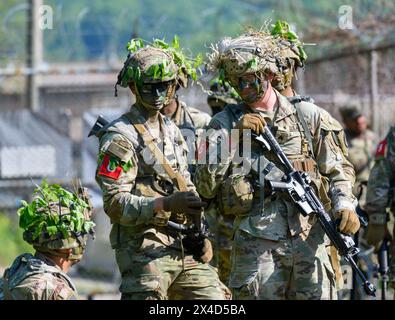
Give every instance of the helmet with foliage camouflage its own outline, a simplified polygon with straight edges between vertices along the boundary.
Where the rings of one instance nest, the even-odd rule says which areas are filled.
[[[138,38],[130,40],[127,45],[127,49],[129,53],[123,67],[118,76],[118,80],[116,85],[120,85],[127,88],[131,82],[141,85],[143,83],[156,83],[175,80],[183,87],[187,87],[189,77],[193,80],[197,80],[197,72],[196,68],[202,63],[202,57],[199,53],[195,59],[185,55],[179,44],[178,38],[176,35],[170,45],[163,40],[154,39],[152,43],[147,43],[145,46],[143,40]]]
[[[279,49],[279,55],[276,62],[277,67],[277,71],[272,82],[273,87],[278,90],[281,91],[290,86],[294,75],[298,67],[303,67],[307,58],[307,56],[303,48],[303,45],[299,39],[295,32],[291,31],[289,24],[285,21],[278,20],[273,26],[270,32],[275,38]]]
[[[18,215],[20,216],[19,225],[24,231],[23,236],[24,240],[31,244],[38,251],[66,258],[72,260],[81,260],[88,239],[88,234],[94,235],[94,229],[95,223],[91,220],[91,216],[93,208],[86,188],[79,188],[78,193],[71,193],[60,186],[56,184],[49,185],[45,180],[34,191],[34,198],[30,204],[22,200],[22,207],[18,209]],[[72,249],[72,253],[66,253],[59,249]]]
[[[208,54],[207,70],[219,73],[219,81],[228,81],[232,86],[234,80],[246,74],[254,73],[261,78],[268,74],[277,72],[276,59],[279,49],[273,36],[265,32],[251,30],[246,33],[236,38],[225,38],[215,45],[211,45],[212,53]]]
[[[207,99],[208,104],[211,108],[214,114],[220,111],[228,104],[236,104],[240,102],[240,98],[235,90],[227,83],[220,84],[220,83],[217,77],[210,82],[210,90]]]
[[[134,82],[138,84],[147,83],[155,83],[164,82],[176,79],[178,71],[178,68],[175,64],[170,54],[162,49],[149,46],[140,49],[133,54],[130,55],[125,63],[127,68],[124,67],[120,85],[127,88],[130,82]]]

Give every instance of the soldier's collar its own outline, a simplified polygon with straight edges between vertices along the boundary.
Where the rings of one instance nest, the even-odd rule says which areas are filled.
[[[34,257],[38,259],[43,261],[46,264],[56,268],[62,271],[61,269],[54,261],[44,254],[37,251],[36,252],[34,255]]]
[[[297,111],[296,110],[293,106],[288,100],[287,98],[280,94],[277,90],[273,89],[274,90],[278,100],[278,111],[276,112],[276,116],[274,122],[278,122],[287,117],[295,113]]]

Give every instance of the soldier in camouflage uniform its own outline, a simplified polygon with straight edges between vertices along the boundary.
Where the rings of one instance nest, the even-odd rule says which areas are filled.
[[[377,250],[383,240],[386,239],[391,241],[390,252],[390,259],[391,263],[390,270],[391,277],[390,279],[392,287],[395,288],[395,246],[394,237],[395,229],[393,223],[393,219],[390,219],[390,211],[394,216],[395,208],[395,199],[394,195],[395,187],[395,126],[392,126],[385,139],[379,143],[376,151],[374,164],[370,173],[367,186],[367,192],[365,208],[369,216],[369,224],[366,233],[366,237],[368,244],[375,246]]]
[[[206,238],[202,245],[194,251],[189,249],[181,238],[179,232],[167,226],[169,220],[180,224],[189,225],[193,217],[200,214],[204,203],[200,200],[190,179],[186,158],[188,149],[180,131],[175,124],[161,114],[160,110],[174,97],[176,87],[180,80],[180,66],[175,64],[172,54],[152,44],[132,51],[118,77],[118,84],[124,87],[129,87],[136,98],[136,102],[127,113],[101,129],[98,133],[100,140],[99,158],[96,179],[103,192],[104,209],[113,224],[110,236],[111,245],[115,250],[116,259],[122,278],[120,289],[123,299],[224,299],[227,288],[220,282],[216,270],[208,264],[212,257],[211,244]]]
[[[218,269],[220,280],[227,284],[229,279],[230,271],[230,259],[232,247],[233,227],[234,216],[219,214],[217,199],[211,199],[209,206],[206,212],[207,221],[214,238],[213,241],[213,248],[214,252],[213,263]],[[224,85],[219,85],[218,78],[211,80],[210,92],[207,98],[207,102],[211,109],[214,115],[221,111],[229,104],[235,104],[240,100],[233,88],[225,82]]]
[[[234,39],[226,38],[213,48],[213,53],[209,55],[209,64],[233,86],[243,100],[243,104],[227,106],[224,111],[214,116],[209,126],[212,130],[208,137],[207,164],[198,165],[194,182],[199,193],[206,198],[212,198],[218,195],[222,200],[221,209],[225,212],[236,215],[234,226],[235,232],[232,254],[232,264],[229,284],[236,299],[336,299],[333,270],[326,251],[324,233],[317,221],[302,216],[288,199],[280,194],[272,194],[265,186],[267,180],[280,180],[283,175],[282,166],[273,155],[254,141],[250,141],[251,150],[238,157],[239,150],[233,144],[243,132],[243,138],[248,138],[249,129],[259,135],[267,124],[275,129],[274,135],[295,168],[308,172],[316,189],[320,190],[324,180],[330,185],[329,194],[335,218],[341,219],[339,228],[341,232],[354,234],[359,228],[350,182],[343,171],[343,157],[344,139],[327,123],[315,105],[306,102],[297,109],[284,97],[271,87],[272,75],[276,73],[275,61],[281,58],[278,45],[273,37],[255,32],[251,32]],[[203,147],[198,156],[204,157]],[[244,139],[243,147],[248,144],[248,139]],[[232,128],[237,130],[229,138]],[[307,147],[311,138],[312,148]],[[230,150],[224,148],[230,144]],[[307,126],[307,131],[302,127]]]
[[[180,130],[187,144],[189,152],[188,153],[188,169],[193,179],[193,175],[195,170],[196,161],[195,157],[200,139],[201,134],[203,129],[207,126],[211,119],[210,115],[195,108],[187,106],[185,102],[180,101],[177,95],[160,111],[161,113],[169,118]]]
[[[270,85],[284,96],[288,98],[289,102],[298,107],[298,105],[306,102],[314,104],[314,99],[309,96],[299,95],[292,86],[292,82],[297,72],[298,68],[304,68],[307,59],[307,55],[304,50],[303,46],[298,37],[295,33],[291,31],[287,22],[278,20],[273,26],[270,33],[277,38],[277,43],[280,50],[281,59],[278,59],[276,64],[277,68]],[[324,109],[316,105],[322,116],[325,119],[324,123],[330,126],[329,130],[337,132],[337,135],[342,137],[345,133],[341,124]],[[347,145],[341,149],[343,154],[343,169],[353,186],[355,185],[355,172],[352,163],[347,159],[349,155],[348,147]],[[291,34],[291,39],[289,38]]]
[[[303,68],[307,60],[307,55],[304,50],[302,44],[295,33],[291,31],[287,22],[278,20],[273,26],[270,33],[277,38],[277,43],[280,50],[281,59],[278,59],[276,64],[277,70],[271,82],[272,86],[283,95],[289,99],[287,100],[297,108],[306,103],[314,104],[314,100],[309,96],[299,95],[292,86],[292,82],[295,77],[298,68]],[[323,123],[329,131],[336,132],[336,136],[340,137],[344,141],[345,132],[341,124],[324,109],[316,105],[317,110],[321,113],[322,120],[324,119]],[[349,152],[347,144],[343,144],[341,149],[343,156],[343,170],[352,186],[355,186],[355,171],[353,165],[349,160]],[[336,276],[336,283],[340,290],[343,286],[343,278],[340,264],[338,258],[331,260]],[[320,189],[321,198],[327,198],[326,194],[329,192],[329,185],[325,185],[325,188]],[[330,245],[329,238],[327,248],[330,255],[337,255],[336,249]],[[326,211],[331,211],[330,201],[327,201]],[[345,279],[347,283],[352,283],[351,276],[349,279]]]
[[[176,94],[169,104],[164,107],[161,111],[162,114],[166,116],[174,122],[180,130],[183,129],[188,129],[194,131],[201,129],[208,125],[211,119],[210,115],[195,108],[186,105],[186,103],[181,101]]]
[[[33,245],[36,251],[34,255],[27,253],[18,256],[10,267],[5,270],[3,278],[0,282],[0,300],[73,300],[78,299],[77,291],[70,277],[66,274],[72,266],[81,260],[86,246],[88,233],[93,234],[94,223],[90,219],[92,209],[86,189],[81,189],[80,195],[75,195],[71,201],[63,202],[65,190],[55,185],[56,190],[49,186],[43,193],[37,189],[35,193],[41,195],[50,189],[52,194],[46,193],[43,199],[37,198],[29,205],[25,204],[18,212],[20,216],[20,226],[25,228],[23,236],[25,241]],[[64,228],[50,233],[51,228],[57,227],[53,221],[57,221],[57,225],[63,224]],[[77,220],[82,228],[80,232],[75,231]],[[34,220],[28,221],[29,216],[34,216]],[[43,226],[47,227],[45,232]]]
[[[340,109],[343,121],[346,127],[345,133],[349,149],[349,154],[348,158],[354,167],[356,175],[356,182],[353,191],[354,195],[357,196],[361,193],[362,198],[359,199],[359,205],[363,210],[367,191],[362,192],[361,188],[366,188],[366,184],[368,179],[370,170],[373,165],[374,155],[375,149],[378,143],[378,136],[372,131],[368,129],[365,116],[355,107],[346,107]]]

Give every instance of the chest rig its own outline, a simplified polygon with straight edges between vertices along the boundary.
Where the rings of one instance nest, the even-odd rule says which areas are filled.
[[[152,152],[151,146],[156,145],[160,142],[163,146],[163,154],[166,159],[166,166],[169,166],[175,172],[179,172],[179,164],[185,161],[183,157],[184,150],[181,145],[182,141],[169,129],[171,122],[169,119],[159,116],[160,126],[160,131],[163,133],[161,141],[151,136],[147,129],[142,129],[147,132],[139,132],[135,125],[144,127],[145,120],[135,108],[131,108],[131,110],[121,116],[121,121],[105,126],[100,133],[110,132],[114,132],[119,134],[126,138],[133,146],[136,156],[138,164],[137,174],[135,180],[135,186],[130,192],[138,196],[155,197],[166,196],[174,192],[179,190],[175,178],[169,175],[169,171],[164,168],[162,160],[158,158],[158,155]]]
[[[279,106],[275,111],[273,118],[268,124],[271,126],[271,131],[276,139],[284,149],[284,151],[291,161],[296,170],[301,171],[308,172],[312,179],[319,179],[318,170],[314,157],[313,145],[311,133],[310,129],[299,107],[298,103],[306,100],[294,99],[291,103],[296,110],[292,114],[280,115]],[[241,119],[246,112],[246,107],[243,105],[228,105],[225,109],[230,116],[233,126]],[[276,157],[269,152],[265,152],[264,154],[266,158],[276,164],[281,169],[282,165],[276,163]],[[252,140],[252,150],[261,150],[261,145]]]

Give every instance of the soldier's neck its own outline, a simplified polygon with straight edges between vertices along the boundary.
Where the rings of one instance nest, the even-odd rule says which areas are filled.
[[[164,106],[162,110],[161,109],[161,113],[171,119],[177,110],[178,104],[176,99],[174,98],[173,98],[168,105]]]
[[[253,109],[264,111],[269,111],[269,112],[273,111],[276,106],[278,102],[278,99],[276,94],[269,82],[269,85],[267,90],[260,100],[256,102],[251,104],[250,107]]]
[[[139,111],[142,116],[149,122],[153,123],[158,121],[159,113],[160,111],[158,110],[146,108],[137,103],[136,102],[136,107]]]
[[[293,97],[297,94],[296,93],[291,86],[289,86],[280,92],[283,96],[288,97]]]
[[[68,273],[68,272],[73,264],[75,264],[75,261],[70,260],[63,257],[57,256],[41,253],[41,256],[43,256],[47,259],[51,261],[54,265],[58,266],[64,273]]]

